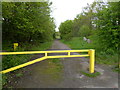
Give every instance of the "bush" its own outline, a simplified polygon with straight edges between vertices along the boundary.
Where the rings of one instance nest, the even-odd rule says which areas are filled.
[[[66,20],[66,21],[60,24],[59,29],[62,39],[69,40],[70,40],[72,36],[73,22],[72,20]]]
[[[84,25],[80,28],[79,33],[79,35],[83,37],[87,37],[91,35],[92,32],[88,26]]]

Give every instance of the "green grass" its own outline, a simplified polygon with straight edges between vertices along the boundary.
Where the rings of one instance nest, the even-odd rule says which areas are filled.
[[[59,58],[52,58],[54,59],[50,59],[50,62],[54,64],[56,67],[53,68],[58,72],[60,72],[63,67],[63,65],[59,62],[61,62]]]
[[[93,42],[91,43],[90,44],[85,41],[84,42],[82,37],[76,37],[72,38],[72,39],[68,41],[62,40],[61,41],[69,46],[70,48],[75,49],[95,49],[95,46]]]
[[[41,68],[39,68],[40,72],[38,72],[40,75],[50,75],[48,76],[52,80],[56,82],[56,81],[58,82],[59,81],[61,80],[62,77],[62,74],[63,74],[62,72],[63,72],[63,65],[61,63],[60,59],[56,58],[55,59],[47,59],[46,63],[45,64],[48,66],[44,66],[44,68],[41,67]],[[50,76],[50,77],[49,76]]]
[[[40,43],[17,43],[20,45],[18,46],[16,51],[34,51],[45,50],[49,48],[50,48],[50,47],[52,43],[52,41],[48,42]],[[2,50],[9,51],[14,51],[13,48],[13,43],[9,42],[3,42],[2,45]]]
[[[82,71],[81,72],[82,74],[88,77],[96,77],[100,75],[100,72],[89,73]]]
[[[2,90],[2,74],[0,74],[0,90]]]
[[[52,42],[44,42],[46,43],[42,43],[34,45],[29,49],[27,50],[36,51],[40,51],[44,50],[49,49],[52,44]]]
[[[118,65],[116,65],[113,69],[114,72],[119,72],[120,74],[120,66]]]
[[[54,58],[50,60],[52,61],[52,62],[57,64],[60,63],[60,59],[58,58]]]
[[[22,73],[18,73],[17,72],[16,77],[20,77],[24,75]]]
[[[70,48],[75,50],[82,49],[95,49],[96,59],[96,63],[101,64],[115,65],[118,64],[118,53],[111,50],[107,51],[102,50],[100,49],[101,47],[98,42],[98,40],[97,36],[93,35],[95,36],[90,36],[89,38],[91,41],[91,43],[87,43],[85,40],[84,42],[82,37],[74,37],[70,40],[69,41],[61,40],[63,43],[67,44]]]
[[[118,54],[116,53],[112,55],[108,54],[101,55],[100,53],[97,53],[96,58],[96,63],[101,64],[113,65],[117,65],[118,63]]]
[[[57,72],[58,71],[61,71],[62,67],[63,69],[63,65],[61,65],[61,63],[59,62],[61,62],[59,58],[52,58],[54,59],[50,59],[52,63],[57,64],[55,65],[59,67],[56,67]]]

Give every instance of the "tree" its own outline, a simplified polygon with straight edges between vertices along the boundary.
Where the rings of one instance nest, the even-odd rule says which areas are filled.
[[[85,7],[83,9],[82,13],[78,14],[74,20],[73,28],[74,28],[72,32],[73,34],[73,36],[78,36],[85,35],[85,37],[87,35],[88,36],[92,34],[92,30],[94,30],[93,21],[95,17],[94,12],[95,14],[95,9],[94,9],[96,5],[95,1],[93,4],[89,5],[89,4]],[[83,31],[84,34],[82,34]],[[86,35],[85,34],[86,31]],[[89,31],[89,35],[88,33]]]
[[[59,29],[61,36],[61,38],[66,40],[70,40],[72,36],[73,25],[73,21],[71,20],[66,20],[66,21],[60,24]]]
[[[82,25],[82,26],[79,31],[79,36],[83,37],[87,37],[91,35],[92,30],[90,30],[90,28],[86,25]]]
[[[119,40],[120,30],[120,21],[119,17],[120,13],[119,10],[120,6],[120,2],[113,2],[109,3],[107,5],[103,5],[102,10],[98,10],[96,14],[97,18],[97,20],[95,20],[95,24],[97,25],[97,29],[99,30],[99,36],[101,44],[102,47],[100,48],[104,48],[103,49],[108,51],[112,49],[116,50],[118,49],[118,45],[120,44]]]
[[[4,41],[19,42],[30,42],[31,40],[36,41],[38,41],[43,42],[48,41],[53,39],[53,34],[55,30],[55,27],[54,20],[50,15],[51,11],[50,7],[51,3],[47,2],[4,2],[2,3],[3,19],[4,17],[3,24],[3,29],[2,33],[3,37],[3,43]]]

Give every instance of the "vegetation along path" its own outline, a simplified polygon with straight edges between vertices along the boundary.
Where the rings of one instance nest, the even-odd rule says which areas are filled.
[[[101,73],[101,75],[94,77],[88,77],[82,74],[80,70],[87,71],[89,65],[88,58],[62,58],[60,59],[56,59],[53,61],[55,62],[51,62],[52,59],[48,60],[45,60],[35,64],[31,65],[27,67],[25,67],[25,74],[19,78],[14,78],[13,81],[10,82],[13,82],[8,84],[12,87],[19,88],[97,88],[95,87],[102,88],[106,87],[109,88],[117,88],[118,86],[118,74],[110,69],[111,66],[100,65],[96,65],[96,66],[95,70]],[[50,50],[69,50],[70,48],[66,45],[57,40],[55,40]],[[74,54],[79,54],[77,53],[71,53]],[[54,61],[56,60],[58,60],[58,61]],[[41,56],[40,54],[39,57]],[[55,63],[56,62],[58,63]]]

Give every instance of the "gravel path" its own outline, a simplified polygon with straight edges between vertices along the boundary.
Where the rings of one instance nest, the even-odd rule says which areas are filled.
[[[50,63],[49,64],[49,60],[45,60],[41,62],[31,65],[25,68],[26,72],[30,72],[29,73],[25,73],[22,77],[16,79],[15,78],[13,83],[10,83],[11,86],[17,88],[117,88],[118,86],[118,74],[116,72],[112,72],[111,67],[111,66],[100,65],[96,65],[96,71],[102,72],[101,73],[101,75],[94,78],[87,77],[81,74],[80,71],[83,70],[87,70],[89,66],[89,63],[87,58],[61,58],[60,61],[62,62],[60,62],[63,67],[59,72],[51,72],[45,70],[48,70],[54,66],[55,66],[54,64]],[[70,48],[66,45],[57,40],[55,40],[50,50],[70,50]],[[71,53],[74,54],[79,54],[77,53]],[[46,74],[45,72],[50,72]]]

